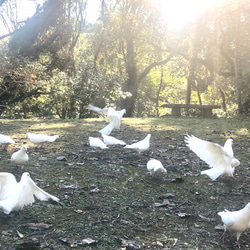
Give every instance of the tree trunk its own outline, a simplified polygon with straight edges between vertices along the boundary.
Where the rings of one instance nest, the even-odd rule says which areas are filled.
[[[236,18],[237,18],[236,22],[236,26],[235,45],[235,82],[237,99],[238,109],[239,114],[243,114],[243,109],[241,97],[241,88],[242,75],[240,62],[239,45],[240,47],[239,43],[240,29],[240,18],[239,5],[238,3],[237,10],[237,14]]]
[[[137,67],[135,57],[134,46],[132,38],[128,38],[131,36],[127,35],[127,41],[126,39],[127,45],[127,50],[126,67],[126,71],[128,76],[127,83],[124,89],[126,92],[130,92],[131,96],[126,98],[124,101],[123,106],[126,110],[126,111],[125,115],[128,117],[132,117],[134,112],[135,104],[138,92],[138,84],[137,71]]]

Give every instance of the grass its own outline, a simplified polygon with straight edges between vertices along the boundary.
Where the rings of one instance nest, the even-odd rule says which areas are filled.
[[[130,244],[131,249],[190,249],[232,249],[237,236],[232,233],[226,233],[225,242],[220,239],[222,232],[214,229],[221,222],[217,212],[225,208],[229,210],[240,209],[249,201],[249,170],[250,164],[249,155],[250,127],[248,118],[222,119],[177,118],[166,117],[164,118],[123,118],[120,132],[115,130],[110,134],[130,144],[135,140],[143,139],[148,133],[152,133],[150,150],[141,154],[115,146],[105,150],[90,148],[88,144],[88,136],[99,136],[98,130],[105,126],[105,119],[61,120],[35,119],[31,120],[1,120],[1,133],[10,135],[18,144],[9,147],[8,151],[0,150],[1,170],[13,173],[19,179],[24,170],[30,172],[34,181],[48,192],[60,198],[61,204],[49,202],[37,202],[21,211],[7,215],[0,213],[0,249],[16,248],[21,249],[71,249],[72,247],[90,249],[121,249]],[[220,178],[213,182],[208,177],[200,175],[200,171],[206,168],[206,164],[198,159],[185,145],[183,138],[186,133],[224,145],[226,138],[232,137],[235,143],[233,147],[235,155],[242,163],[235,171],[236,180]],[[36,133],[59,134],[60,138],[55,143],[45,145],[41,148],[37,148],[25,138],[27,130]],[[167,169],[168,173],[153,180],[147,173],[146,163],[151,158],[159,159]],[[14,166],[9,160],[12,153],[21,147],[24,143],[28,146],[29,162],[24,166]],[[51,226],[47,229],[36,230],[29,228],[28,223],[44,223]],[[240,241],[243,248],[249,247],[249,231],[242,234]],[[155,206],[164,202],[161,196],[168,193],[172,194],[167,205]],[[96,242],[88,245],[83,240],[89,238]],[[67,161],[57,161],[57,156],[65,156]],[[44,161],[38,160],[40,156],[46,157]]]

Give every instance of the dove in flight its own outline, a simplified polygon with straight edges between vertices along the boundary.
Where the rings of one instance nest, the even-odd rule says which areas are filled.
[[[55,140],[59,138],[59,135],[47,136],[49,135],[41,134],[28,133],[26,134],[30,141],[35,144],[39,144],[47,142],[51,142],[51,143],[55,141]]]
[[[114,129],[120,129],[121,121],[122,118],[126,111],[126,109],[123,109],[119,111],[117,111],[113,108],[112,107],[106,108],[101,109],[101,108],[92,105],[88,105],[88,109],[105,114],[108,118],[109,122],[109,124],[99,131],[102,135],[103,134],[109,135],[112,131]]]
[[[240,245],[239,240],[241,234],[250,227],[250,203],[248,203],[243,209],[236,211],[230,211],[226,210],[221,212],[216,213],[221,217],[221,219],[224,224],[224,232],[222,236],[223,239],[226,231],[227,230],[236,232],[237,242],[236,240],[236,244],[240,249]]]
[[[93,137],[88,137],[89,141],[89,145],[92,147],[98,147],[102,149],[108,148],[106,144],[99,138]]]
[[[115,137],[106,135],[107,134],[102,134],[103,140],[103,142],[107,145],[125,145],[127,144],[123,141],[116,138]]]
[[[11,155],[11,159],[10,160],[15,163],[18,164],[22,164],[28,161],[29,159],[29,157],[27,153],[26,154],[27,150],[27,148],[24,144],[24,146],[22,146],[22,148],[16,152],[15,152]]]
[[[150,142],[151,134],[149,134],[142,140],[137,142],[130,145],[126,145],[124,148],[134,149],[135,150],[139,152],[142,152],[147,150],[147,148],[148,150],[150,146]]]
[[[5,149],[6,149],[9,144],[15,144],[15,141],[9,136],[2,134],[0,134],[0,143],[3,144]]]
[[[240,161],[233,156],[232,145],[232,139],[227,140],[224,147],[216,143],[211,142],[200,139],[192,135],[190,135],[185,136],[185,141],[187,145],[198,157],[204,161],[209,165],[210,169],[202,171],[201,174],[204,174],[210,177],[213,181],[219,177],[220,175],[224,175],[233,177],[234,171],[236,166],[240,165]]]
[[[158,160],[154,159],[150,159],[147,163],[147,169],[152,176],[155,176],[155,174],[160,173],[166,173],[167,171],[163,166],[161,162]]]
[[[20,182],[17,182],[13,174],[5,172],[0,172],[0,210],[1,208],[6,215],[13,211],[20,210],[26,205],[30,205],[35,202],[34,195],[38,199],[42,201],[46,201],[50,199],[57,202],[59,201],[59,198],[49,194],[42,189],[37,186],[31,178],[28,172],[22,174]]]

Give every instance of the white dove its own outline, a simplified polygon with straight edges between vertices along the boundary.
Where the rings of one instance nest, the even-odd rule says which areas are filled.
[[[107,145],[118,145],[116,144],[121,145],[125,145],[127,144],[123,141],[115,138],[116,137],[105,135],[107,134],[102,134],[103,140],[103,142]]]
[[[88,137],[89,141],[89,145],[92,147],[100,147],[102,149],[108,148],[106,144],[99,138],[92,137]]]
[[[220,216],[221,216],[222,221],[224,224],[224,232],[222,236],[223,239],[226,231],[227,230],[236,232],[237,242],[236,240],[236,245],[240,248],[239,240],[241,233],[248,229],[250,226],[250,203],[248,203],[243,209],[236,211],[230,211],[226,210],[221,212],[216,213]]]
[[[124,148],[134,149],[138,151],[138,152],[142,152],[147,150],[149,148],[150,144],[150,142],[151,134],[149,134],[142,140],[137,142],[130,145],[126,145]]]
[[[147,169],[150,173],[153,176],[158,173],[166,173],[167,171],[163,166],[161,162],[158,160],[154,159],[150,159],[147,163]]]
[[[233,143],[233,139],[229,138],[230,139],[227,139],[224,145],[224,149],[228,154],[229,156],[234,157],[234,155],[232,147]]]
[[[28,133],[26,134],[30,141],[35,144],[39,144],[47,142],[53,142],[60,137],[58,136],[60,135],[47,136],[49,135],[42,134],[38,134]]]
[[[117,111],[111,107],[102,109],[92,105],[90,105],[89,104],[88,109],[105,114],[108,117],[109,123],[107,126],[100,130],[98,131],[102,134],[104,134],[109,135],[112,131],[114,129],[120,129],[121,121],[122,118],[126,111],[126,109],[123,109],[119,111]]]
[[[196,137],[192,135],[192,136],[187,135],[185,138],[185,142],[186,142],[188,147],[199,157],[203,160],[209,165],[210,169],[202,171],[201,174],[203,174],[208,175],[213,181],[221,175],[224,175],[233,177],[233,174],[236,166],[240,165],[240,163],[237,159],[232,156],[232,151],[227,149],[229,148],[230,150],[230,140],[232,139],[228,139],[229,141],[225,143],[226,145],[226,149],[218,144],[203,140]]]
[[[37,186],[31,178],[28,172],[23,173],[20,182],[17,182],[13,174],[5,172],[0,172],[0,209],[2,209],[5,214],[9,214],[11,211],[20,210],[25,206],[31,204],[35,201],[34,196],[38,199],[44,201],[51,199],[57,202],[59,201],[59,198],[49,194]]]
[[[18,151],[13,153],[10,160],[16,163],[17,164],[22,164],[28,161],[29,159],[29,157],[27,153],[26,153],[27,151],[27,147],[25,145]]]
[[[6,147],[10,144],[15,144],[15,141],[9,136],[2,134],[0,134],[0,143],[4,145],[4,146],[6,150]]]

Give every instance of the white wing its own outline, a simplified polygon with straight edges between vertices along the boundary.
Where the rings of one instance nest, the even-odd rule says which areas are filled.
[[[99,138],[90,137],[88,138],[89,140],[89,145],[93,147],[99,147],[103,149],[106,148],[108,148],[104,142]]]
[[[125,148],[135,149],[139,151],[144,151],[148,149],[150,145],[149,142],[151,135],[152,134],[148,134],[144,139],[138,142],[134,143],[130,145],[126,145]]]
[[[98,131],[102,134],[109,135],[112,131],[114,128],[114,123],[112,122],[110,123],[102,129]]]
[[[37,199],[44,201],[51,199],[57,202],[59,201],[59,198],[55,197],[56,196],[51,195],[40,188],[35,184],[33,180],[29,177],[30,178],[26,178],[23,182],[18,183],[20,191],[19,190],[18,202],[15,208],[13,209],[21,209],[22,207],[33,203],[35,200],[34,196],[36,196]]]
[[[102,134],[103,140],[105,144],[110,145],[114,145],[118,144],[120,145],[124,145],[127,144],[123,141],[115,138],[116,137],[105,135],[106,134]]]
[[[102,109],[98,107],[92,105],[88,105],[88,109],[96,112],[100,112],[106,115],[108,114],[108,108],[104,108]]]
[[[17,183],[15,178],[13,174],[5,172],[1,172],[0,175],[0,200],[3,200],[7,198],[12,192],[12,187],[16,185]]]
[[[231,161],[232,161],[231,157],[227,154],[223,148],[223,147],[218,144],[203,140],[198,138],[194,136],[186,136],[185,138],[185,142],[186,142],[188,147],[199,157],[207,163],[211,167],[220,167],[225,168],[223,167],[231,166]]]
[[[113,127],[116,129],[119,129],[120,127],[121,118],[118,112],[112,108],[110,107],[108,110],[108,114],[107,114],[109,121],[109,123],[113,123]]]
[[[232,150],[233,139],[229,138],[230,139],[227,139],[225,143],[223,149],[224,147],[224,149],[228,154],[229,156],[234,157],[233,148]]]

